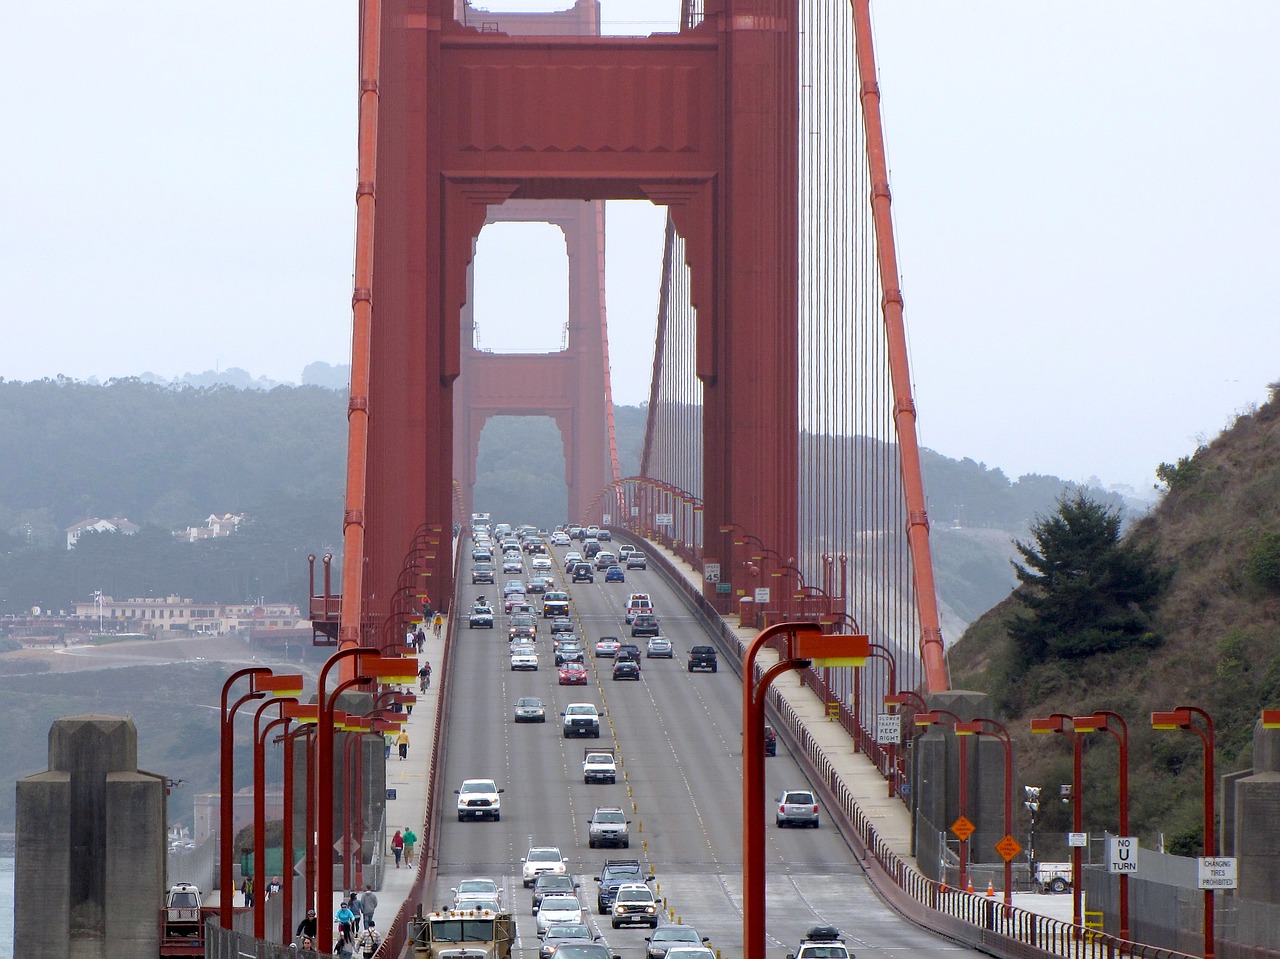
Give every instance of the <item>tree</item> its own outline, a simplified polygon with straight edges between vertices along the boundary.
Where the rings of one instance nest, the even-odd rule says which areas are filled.
[[[1056,513],[1032,524],[1033,544],[1017,541],[1014,545],[1026,564],[1013,562],[1020,585],[1016,593],[1026,610],[1009,628],[1024,667],[1049,659],[1079,659],[1105,652],[1158,645],[1159,637],[1151,630],[1150,615],[1153,602],[1168,579],[1158,568],[1151,549],[1121,542],[1119,512],[1077,492],[1059,499]]]

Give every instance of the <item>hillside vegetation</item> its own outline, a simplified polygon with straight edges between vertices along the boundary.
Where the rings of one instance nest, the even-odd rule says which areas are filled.
[[[1152,731],[1150,712],[1198,705],[1215,718],[1218,774],[1250,767],[1253,726],[1263,708],[1280,707],[1280,403],[1274,386],[1271,401],[1261,408],[1238,417],[1234,425],[1208,445],[1158,471],[1170,490],[1157,508],[1130,528],[1122,543],[1130,556],[1148,557],[1158,586],[1156,596],[1133,601],[1127,639],[1099,643],[1096,651],[1076,646],[1054,648],[1051,638],[1036,656],[1027,656],[1026,624],[1044,598],[1026,585],[974,623],[949,653],[953,686],[988,692],[995,717],[1006,719],[1019,744],[1018,782],[1043,787],[1042,819],[1037,826],[1039,859],[1064,856],[1071,807],[1056,801],[1059,785],[1071,783],[1071,751],[1068,736],[1031,736],[1028,720],[1058,711],[1078,716],[1105,708],[1125,716],[1131,736],[1131,830],[1151,849],[1162,839],[1168,852],[1197,855],[1202,843],[1202,742],[1186,731]],[[1086,826],[1092,831],[1117,830],[1117,748],[1106,733],[1086,736],[1084,784]]]

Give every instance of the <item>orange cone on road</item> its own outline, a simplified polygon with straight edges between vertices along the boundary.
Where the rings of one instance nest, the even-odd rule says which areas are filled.
[[[986,897],[994,897],[994,892],[993,881],[989,879],[988,887],[986,893]]]
[[[975,892],[973,885],[971,876],[968,881],[967,892],[971,894]]]

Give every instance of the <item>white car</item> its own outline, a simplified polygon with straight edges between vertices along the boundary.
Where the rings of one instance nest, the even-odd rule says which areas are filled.
[[[538,876],[546,874],[561,875],[567,874],[567,862],[562,855],[559,847],[531,847],[522,862],[522,878],[524,887],[529,888],[534,884]]]
[[[472,908],[458,905],[462,902],[480,900],[493,900],[500,901],[500,888],[494,880],[486,878],[473,878],[460,881],[458,886],[451,890],[455,896],[455,908]]]
[[[551,545],[559,547],[568,546],[571,542],[569,535],[563,531],[556,531],[551,536]]]
[[[543,897],[539,906],[535,919],[538,935],[543,936],[549,926],[570,923],[580,923],[584,922],[582,905],[575,895],[551,894]]]
[[[500,820],[501,799],[500,794],[505,791],[497,787],[495,781],[488,779],[470,779],[463,782],[460,789],[456,790],[458,820],[461,822],[470,819],[490,818],[495,822]]]
[[[516,642],[511,648],[510,665],[511,670],[527,670],[538,671],[538,657],[534,646]]]
[[[544,554],[540,554],[533,557],[531,561],[531,570],[536,573],[548,572],[554,568],[550,557]]]

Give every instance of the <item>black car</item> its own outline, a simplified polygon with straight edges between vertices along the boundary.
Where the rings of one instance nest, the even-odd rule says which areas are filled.
[[[550,894],[558,894],[575,895],[575,891],[578,885],[570,875],[563,875],[541,874],[535,879],[532,889],[532,914],[536,915],[539,907],[544,896]]]
[[[717,652],[714,647],[707,645],[694,645],[690,650],[688,664],[688,671],[692,672],[698,669],[705,669],[716,673],[718,663]]]
[[[589,563],[581,562],[574,565],[572,573],[572,582],[594,582],[594,569]]]
[[[640,666],[637,660],[629,658],[615,660],[612,677],[615,681],[627,679],[639,681],[640,677]]]
[[[482,563],[473,567],[471,578],[472,585],[481,584],[495,584],[495,574],[492,564]]]
[[[640,613],[635,616],[631,625],[631,636],[634,637],[659,635],[659,625],[657,617],[650,613]]]
[[[765,724],[763,738],[765,756],[776,756],[777,748],[777,740],[776,733],[770,724]]]

